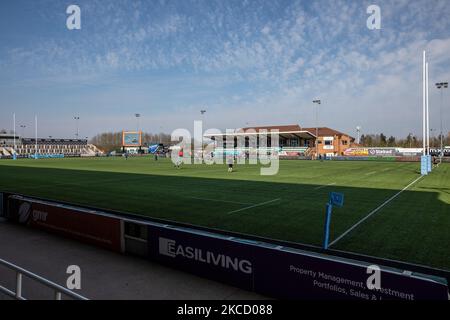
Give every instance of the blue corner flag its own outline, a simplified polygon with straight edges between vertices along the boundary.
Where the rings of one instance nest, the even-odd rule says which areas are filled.
[[[341,207],[344,205],[344,195],[343,193],[331,192],[329,196],[329,201],[326,206],[326,212],[324,230],[324,236],[323,247],[324,249],[328,249],[329,239],[329,235],[331,220],[332,211],[333,205],[335,205]]]

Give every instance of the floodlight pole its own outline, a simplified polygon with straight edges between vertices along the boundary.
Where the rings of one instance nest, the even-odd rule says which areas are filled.
[[[357,143],[360,144],[360,137],[361,127],[359,126],[356,127],[357,135]]]
[[[442,163],[442,158],[444,153],[443,146],[443,89],[447,89],[448,87],[448,82],[441,82],[436,84],[437,89],[440,91],[440,163]]]
[[[78,116],[74,116],[74,118],[76,122],[76,136],[77,140],[79,136],[79,127],[78,120],[81,118]]]
[[[38,124],[37,115],[35,115],[35,160],[37,159],[38,143],[37,138],[38,140],[37,135],[38,137],[37,131],[38,133],[38,126],[37,128]]]
[[[137,130],[139,133],[140,129],[140,120],[141,114],[137,113],[136,112],[135,116],[137,120]]]
[[[205,109],[200,111],[202,120],[203,123],[204,121],[206,111],[207,112]],[[204,123],[201,124],[204,126]]]
[[[317,104],[316,111],[316,137],[315,142],[316,156],[316,160],[318,157],[318,130],[319,132],[318,125],[318,105],[322,104],[320,99],[315,99],[317,100],[313,100],[313,104]]]
[[[201,110],[200,110],[202,122],[202,127],[203,129],[201,130],[206,130],[205,127],[204,123],[205,113],[208,111],[205,109]],[[201,147],[202,151],[201,153],[203,158],[203,134],[202,132],[201,139]]]
[[[24,136],[24,130],[26,127],[26,125],[20,125],[20,127],[22,130],[21,131],[21,135],[23,139]]]
[[[14,139],[13,137],[14,142],[13,159],[16,159],[16,116],[14,112],[13,115],[13,129]]]

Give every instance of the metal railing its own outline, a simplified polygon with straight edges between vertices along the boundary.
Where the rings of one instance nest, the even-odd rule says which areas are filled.
[[[54,300],[62,300],[62,296],[63,294],[74,299],[79,300],[88,300],[87,298],[76,293],[75,293],[68,289],[31,272],[13,264],[2,259],[0,259],[0,265],[5,267],[15,272],[16,274],[16,287],[15,292],[5,287],[0,285],[0,293],[3,293],[15,299],[20,300],[27,300],[22,294],[22,285],[23,275],[37,282],[54,291]]]

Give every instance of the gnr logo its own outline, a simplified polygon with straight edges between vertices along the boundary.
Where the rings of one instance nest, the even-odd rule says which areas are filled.
[[[39,210],[34,210],[32,214],[32,217],[33,221],[38,222],[36,221],[46,222],[48,214],[47,212],[37,211]]]

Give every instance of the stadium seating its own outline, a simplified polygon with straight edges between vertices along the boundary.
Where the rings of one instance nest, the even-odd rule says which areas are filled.
[[[13,145],[0,145],[0,157],[7,158],[11,158],[15,153],[18,158],[27,158],[35,155],[36,153],[43,156],[54,155],[62,155],[68,157],[91,157],[103,154],[97,147],[91,144],[88,144],[86,140],[66,140],[60,139],[56,140],[44,139],[38,139],[37,148],[34,139],[21,139],[17,144],[15,150]]]

